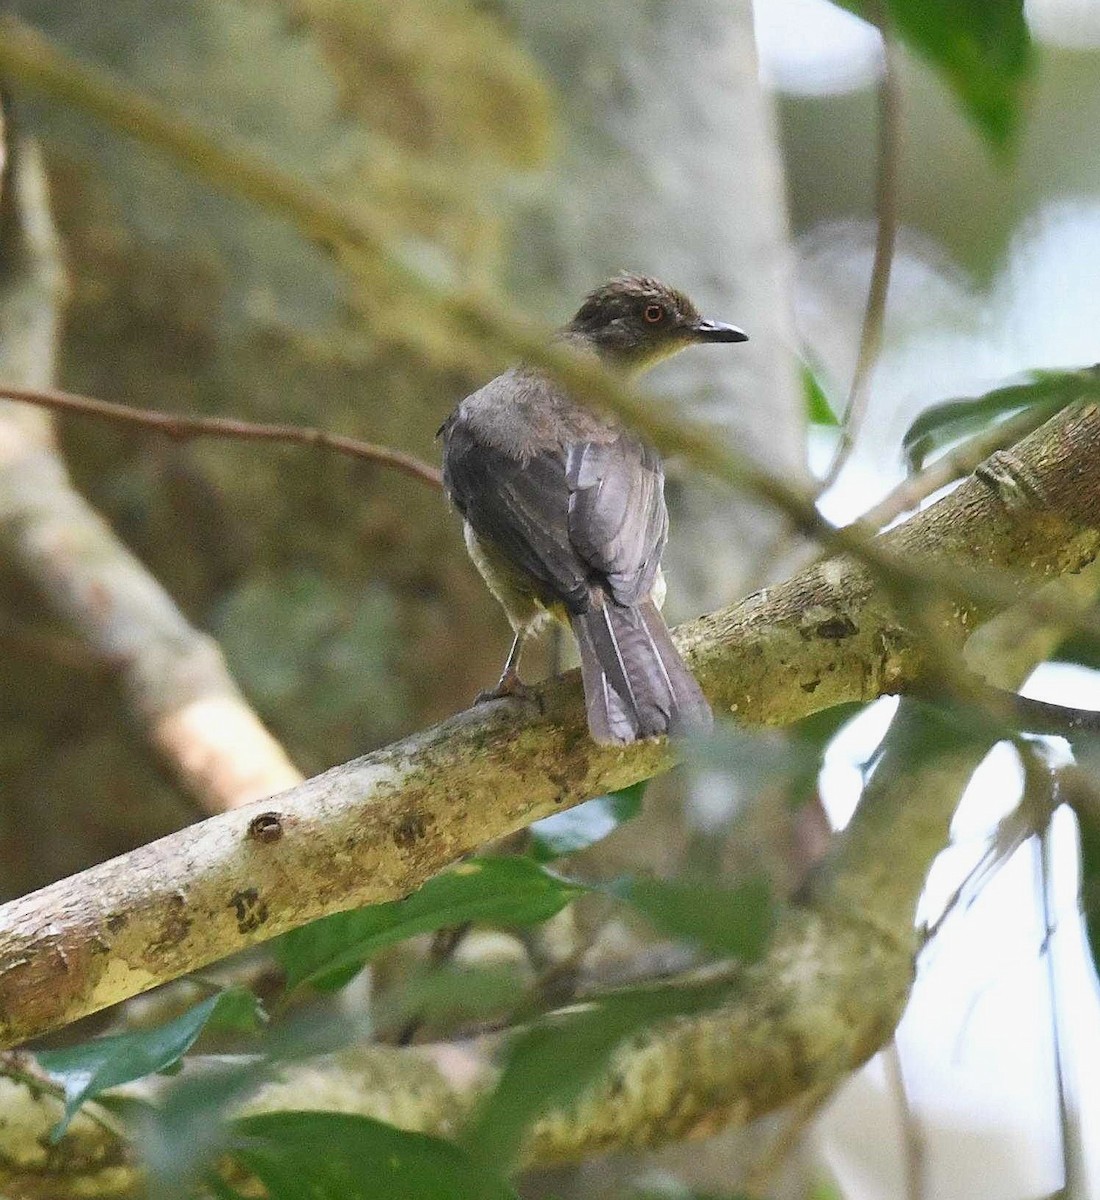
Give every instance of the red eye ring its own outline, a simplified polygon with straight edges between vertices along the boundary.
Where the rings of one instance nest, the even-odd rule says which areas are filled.
[[[665,316],[665,312],[661,305],[653,303],[646,306],[643,313],[644,320],[651,324],[656,324],[663,320]]]

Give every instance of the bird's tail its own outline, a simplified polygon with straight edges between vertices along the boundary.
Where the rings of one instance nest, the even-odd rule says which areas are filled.
[[[589,729],[596,741],[613,744],[629,743],[638,739],[661,734],[684,735],[708,731],[714,723],[709,705],[676,649],[660,613],[650,598],[630,607],[619,605],[602,591],[593,589],[589,610],[572,616],[572,626],[579,646]]]

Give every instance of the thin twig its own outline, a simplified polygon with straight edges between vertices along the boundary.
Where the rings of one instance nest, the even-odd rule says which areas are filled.
[[[945,486],[969,474],[992,453],[1015,443],[1042,424],[1054,414],[1058,406],[1041,404],[1032,406],[976,435],[945,453],[919,474],[906,478],[871,508],[865,511],[858,519],[859,526],[881,529],[900,516],[918,507],[921,502]]]
[[[1051,830],[1049,820],[1035,841],[1037,888],[1039,893],[1044,929],[1043,953],[1045,961],[1050,1019],[1051,1049],[1054,1070],[1063,1183],[1059,1194],[1071,1198],[1085,1196],[1079,1156],[1078,1130],[1079,1115],[1071,1101],[1066,1083],[1067,1056],[1062,1034],[1058,997],[1057,967],[1054,948],[1057,925],[1051,894]]]
[[[254,423],[233,418],[189,416],[163,413],[56,390],[34,389],[1,385],[0,398],[26,403],[57,411],[143,427],[180,441],[204,437],[269,442],[317,447],[355,458],[387,466],[438,489],[442,488],[442,477],[437,469],[410,454],[383,446],[313,428],[290,425]]]
[[[921,1200],[925,1193],[926,1148],[923,1134],[906,1087],[899,1048],[895,1037],[883,1051],[883,1063],[888,1085],[893,1093],[897,1104],[902,1132],[902,1143],[906,1184],[905,1193],[907,1200]]]
[[[870,394],[870,379],[881,349],[888,291],[895,247],[898,219],[898,167],[900,132],[900,93],[892,45],[885,21],[880,21],[883,49],[883,70],[878,89],[879,120],[875,208],[876,214],[876,235],[873,263],[856,364],[849,392],[844,422],[833,458],[819,485],[822,492],[834,483],[850,456],[865,418]]]
[[[835,1084],[812,1087],[784,1114],[780,1128],[775,1136],[748,1170],[743,1190],[748,1197],[761,1198],[769,1194],[775,1175],[802,1142],[806,1133],[827,1099],[833,1094]]]
[[[1020,802],[999,821],[986,849],[951,894],[936,919],[923,927],[920,940],[922,949],[937,937],[948,920],[961,905],[969,909],[992,878],[1030,838],[1034,838],[1049,821],[1057,801],[1049,797],[1037,801],[1034,781],[1047,771],[1032,742],[1017,733],[1010,740],[1025,774],[1025,790]]]

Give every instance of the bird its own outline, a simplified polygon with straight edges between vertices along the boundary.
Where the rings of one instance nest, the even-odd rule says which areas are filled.
[[[657,451],[613,416],[576,401],[562,384],[532,365],[513,366],[461,401],[442,425],[444,490],[463,521],[465,544],[476,567],[509,619],[515,637],[497,685],[479,700],[528,694],[518,672],[523,645],[551,617],[572,628],[578,645],[588,727],[596,743],[619,745],[663,735],[689,736],[712,728],[711,708],[674,645],[660,612],[665,590],[661,561],[668,533],[663,467]],[[621,273],[588,294],[571,320],[555,336],[555,341],[629,379],[692,344],[745,342],[748,336],[736,326],[703,318],[686,294],[646,275]]]

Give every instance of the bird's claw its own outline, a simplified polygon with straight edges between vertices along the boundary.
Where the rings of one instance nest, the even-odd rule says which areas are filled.
[[[542,701],[537,689],[523,682],[515,672],[505,674],[493,688],[478,693],[474,702],[478,704],[495,700],[509,698],[537,706],[540,712],[542,711]]]

